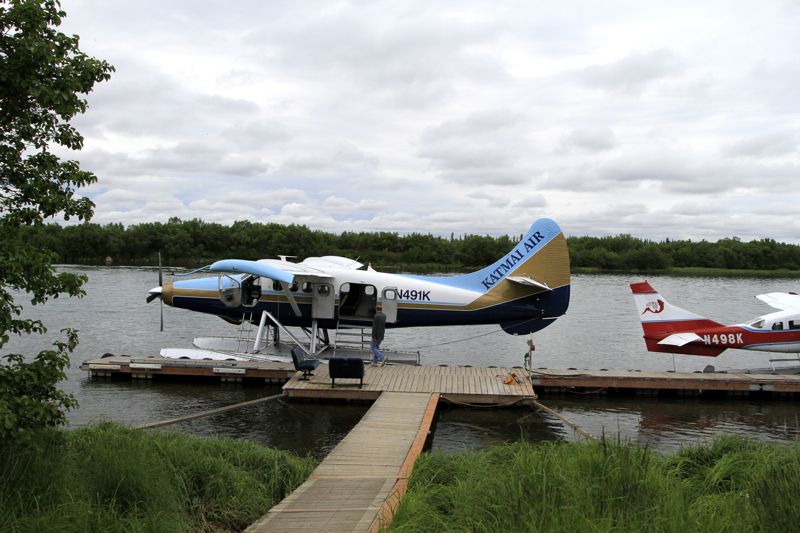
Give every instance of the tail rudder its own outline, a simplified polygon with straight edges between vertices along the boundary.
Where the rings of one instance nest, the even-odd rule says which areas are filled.
[[[716,322],[679,307],[671,304],[646,281],[636,283],[630,285],[641,324],[646,338],[661,338],[676,332],[681,332],[704,328],[723,326]]]
[[[570,277],[569,254],[566,240],[561,229],[555,221],[544,217],[534,222],[520,241],[503,257],[487,267],[471,273],[458,276],[434,278],[437,283],[473,291],[480,294],[469,306],[475,309],[498,309],[516,316],[530,316],[529,320],[520,320],[516,318],[512,322],[499,324],[509,334],[526,334],[541,329],[566,312],[569,304],[570,288]],[[433,279],[423,276],[415,276],[421,279]]]
[[[528,287],[538,291],[555,289],[560,287],[569,286],[570,280],[569,254],[565,237],[557,223],[549,218],[542,218],[535,221],[523,237],[505,256],[488,266],[472,273],[455,276],[444,279],[437,278],[437,282],[487,294],[506,287],[508,278],[513,278],[512,284]]]

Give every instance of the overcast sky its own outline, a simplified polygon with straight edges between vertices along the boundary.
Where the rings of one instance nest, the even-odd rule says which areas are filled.
[[[74,122],[87,139],[78,159],[100,179],[82,192],[96,201],[95,223],[165,221],[170,217],[231,223],[236,220],[306,224],[314,229],[449,233],[520,234],[541,215],[556,219],[568,235],[632,234],[640,237],[710,239],[732,236],[800,241],[800,1],[505,1],[149,1],[61,0],[68,15],[61,30],[81,35],[81,49],[116,66],[116,73],[89,96],[90,110]]]

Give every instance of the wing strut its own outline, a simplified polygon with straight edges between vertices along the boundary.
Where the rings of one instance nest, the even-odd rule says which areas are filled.
[[[300,347],[306,354],[310,356],[315,357],[316,355],[308,350],[302,342],[279,322],[272,314],[265,310],[262,313],[271,319],[271,321],[279,327],[281,331],[282,331],[294,341],[296,345]]]
[[[284,281],[280,281],[281,286],[283,290],[286,294],[288,300],[293,311],[297,317],[301,317],[302,314],[296,301],[293,294],[290,289],[290,285]]]

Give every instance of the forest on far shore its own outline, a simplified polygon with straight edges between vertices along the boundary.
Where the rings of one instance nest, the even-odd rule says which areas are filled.
[[[194,267],[223,258],[259,259],[287,255],[301,259],[310,256],[339,255],[372,263],[373,267],[398,270],[461,271],[487,266],[510,251],[522,236],[451,235],[447,237],[418,233],[403,235],[393,232],[345,232],[338,234],[310,229],[306,226],[238,221],[229,226],[201,221],[172,218],[166,223],[157,222],[136,224],[126,227],[121,224],[42,225],[25,227],[21,237],[41,249],[53,251],[55,263],[101,265],[109,256],[115,265],[155,265],[160,250],[165,265]],[[626,235],[608,237],[567,237],[573,269],[595,269],[601,271],[667,271],[673,268],[699,268],[761,270],[800,270],[800,246],[764,239],[745,242],[733,237],[714,242],[681,240],[650,241]]]

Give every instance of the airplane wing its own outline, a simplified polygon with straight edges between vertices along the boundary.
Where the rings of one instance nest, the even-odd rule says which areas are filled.
[[[298,264],[308,266],[315,268],[338,268],[343,269],[356,270],[364,266],[363,264],[357,261],[347,258],[339,256],[325,256],[321,257],[309,257]]]
[[[683,346],[692,342],[699,341],[703,340],[698,334],[686,332],[688,333],[678,333],[670,335],[659,341],[658,344],[664,345],[677,346]]]
[[[255,261],[236,259],[226,259],[215,262],[206,269],[211,272],[225,273],[250,274],[278,281],[290,304],[292,309],[296,316],[301,316],[301,312],[290,287],[295,280],[295,276],[300,275],[305,280],[314,279],[324,281],[328,281],[333,278],[318,269],[307,265],[292,263],[281,260],[267,260]],[[332,263],[328,262],[326,266],[330,267]]]
[[[530,277],[526,276],[508,276],[506,279],[511,282],[526,286],[534,287],[548,291],[553,290],[545,283],[540,282]]]
[[[235,259],[226,259],[215,262],[206,269],[211,272],[223,273],[236,273],[249,274],[267,278],[284,283],[291,284],[296,276],[301,276],[305,279],[329,280],[334,277],[327,274],[322,268],[333,268],[337,266],[342,267],[331,262],[322,261],[318,263],[304,264],[307,262],[299,263],[293,263],[285,261],[271,259],[255,261]],[[360,263],[352,262],[359,265]]]
[[[772,307],[781,310],[792,311],[796,311],[800,312],[800,295],[789,292],[774,292],[755,296],[760,300]]]
[[[224,259],[216,262],[209,266],[208,270],[212,272],[239,273],[244,273],[264,277],[278,281],[291,284],[294,279],[294,274],[269,264],[266,264],[254,261],[234,259]]]

